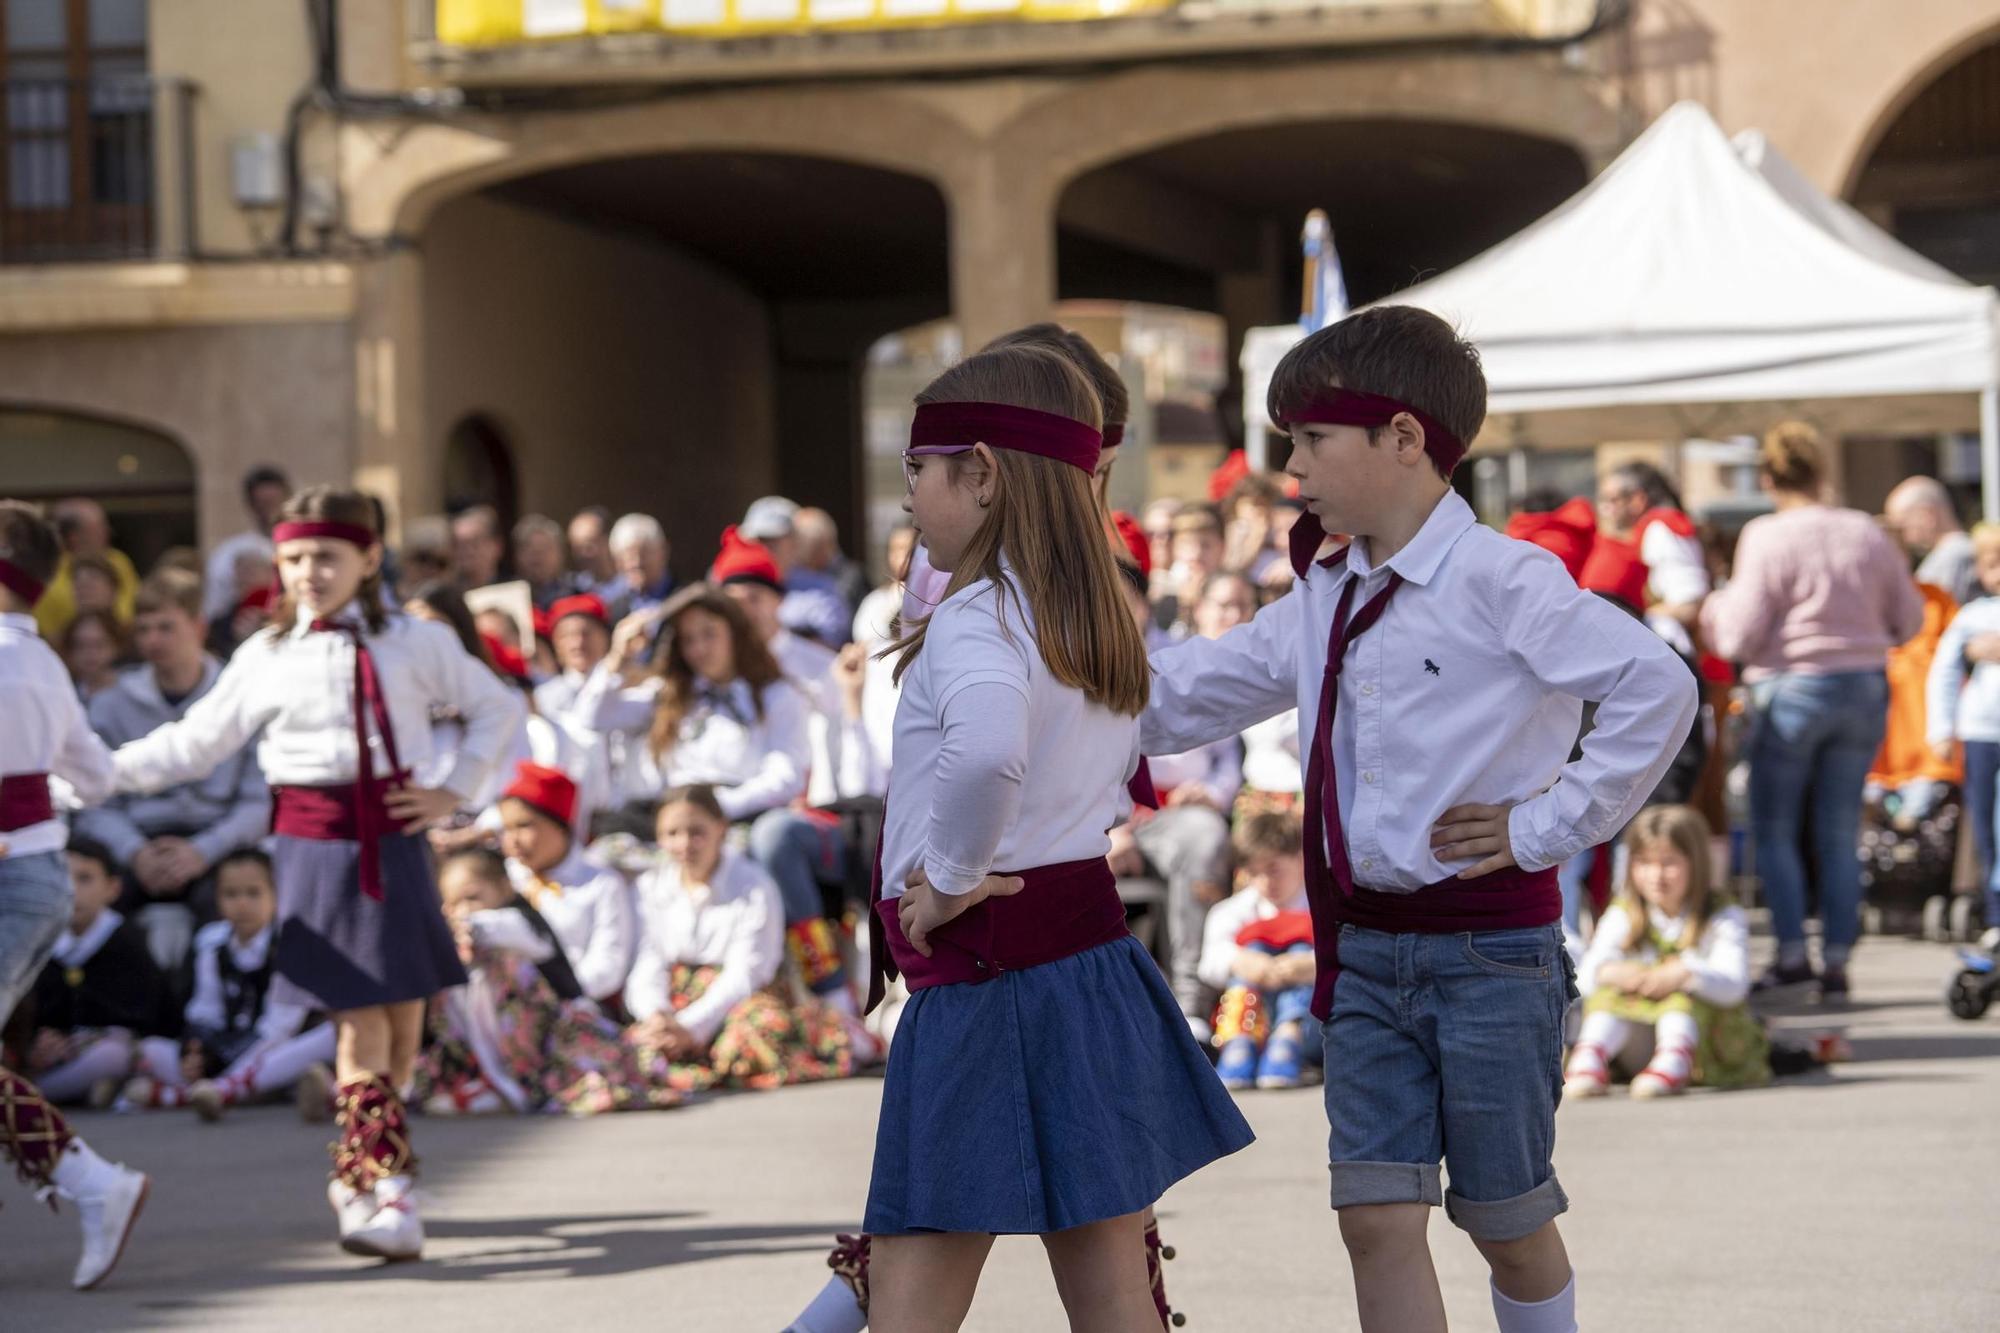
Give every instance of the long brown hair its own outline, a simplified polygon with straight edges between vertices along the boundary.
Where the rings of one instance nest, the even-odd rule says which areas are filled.
[[[287,500],[280,512],[279,521],[315,521],[336,522],[362,528],[381,537],[375,501],[359,491],[320,485],[301,490]],[[353,600],[359,606],[369,632],[379,634],[385,629],[384,582],[379,564],[374,572],[363,576]],[[273,638],[282,638],[295,627],[299,609],[290,591],[282,588],[268,628]]]
[[[1137,716],[1149,699],[1150,673],[1144,644],[1126,603],[1105,531],[1109,521],[1088,474],[1067,463],[1014,450],[996,450],[997,479],[992,503],[952,574],[946,598],[983,579],[995,583],[1005,625],[1005,599],[1025,597],[1041,656],[1054,678],[1114,712]],[[1088,380],[1070,358],[1039,346],[1017,345],[984,349],[944,372],[916,397],[916,403],[991,402],[1048,412],[1101,427],[1101,406]],[[898,681],[923,650],[928,617],[890,646],[901,655],[894,673]],[[950,480],[956,485],[970,454],[947,455]],[[1012,566],[1010,575],[1002,570],[1002,555]]]
[[[736,677],[750,685],[758,721],[765,717],[764,695],[767,688],[782,679],[782,672],[771,653],[732,598],[705,585],[697,584],[677,595],[665,624],[668,631],[667,653],[659,671],[664,683],[658,698],[649,740],[654,758],[663,759],[678,743],[680,727],[696,702],[696,672],[688,662],[677,635],[672,631],[689,611],[702,611],[724,620],[729,630]]]
[[[1682,805],[1662,805],[1645,808],[1629,824],[1622,841],[1633,859],[1649,851],[1668,850],[1684,858],[1689,866],[1688,894],[1683,914],[1685,924],[1681,938],[1684,947],[1694,948],[1715,912],[1729,903],[1725,895],[1719,894],[1712,885],[1711,834],[1705,818],[1694,808]],[[1636,951],[1648,932],[1648,908],[1632,884],[1629,869],[1617,901],[1630,919],[1630,932],[1623,948]]]

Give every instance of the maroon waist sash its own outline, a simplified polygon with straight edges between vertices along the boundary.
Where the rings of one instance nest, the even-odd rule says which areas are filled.
[[[1335,929],[1326,933],[1318,954],[1318,972],[1314,992],[1314,1013],[1323,1020],[1330,1014],[1333,988],[1339,974],[1338,927],[1344,925],[1390,933],[1448,934],[1537,927],[1552,924],[1562,917],[1557,871],[1553,867],[1531,872],[1511,867],[1474,880],[1447,879],[1412,893],[1386,893],[1357,886],[1351,895],[1337,895],[1329,902]]]
[[[332,786],[274,786],[272,831],[280,835],[315,841],[364,841],[364,830],[377,837],[400,831],[400,827],[381,802],[389,787],[384,783],[370,783],[374,808],[365,818],[357,806],[357,786],[351,783]]]
[[[0,776],[0,833],[10,832],[47,822],[56,818],[46,772]]]
[[[1019,876],[1026,884],[1016,895],[983,899],[928,937],[933,954],[927,958],[913,950],[902,932],[895,899],[879,900],[873,908],[880,927],[874,938],[884,946],[875,952],[869,1007],[879,1000],[882,978],[901,974],[911,990],[956,983],[989,981],[1004,972],[1017,971],[1066,958],[1127,935],[1124,907],[1107,861],[1102,857],[1018,871],[994,873]]]

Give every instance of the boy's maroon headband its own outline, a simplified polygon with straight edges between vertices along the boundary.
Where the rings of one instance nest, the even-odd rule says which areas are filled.
[[[272,532],[273,544],[281,544],[287,541],[320,538],[336,539],[348,542],[365,551],[377,544],[379,537],[375,532],[362,526],[334,521],[310,520],[283,521],[275,525]]]
[[[1094,474],[1103,444],[1103,434],[1088,425],[1062,415],[1004,404],[979,402],[923,403],[917,407],[911,430],[910,449],[966,448],[981,442],[992,448],[1030,453],[1068,463]]]
[[[1467,445],[1453,433],[1420,409],[1383,395],[1333,388],[1323,390],[1315,397],[1287,410],[1276,423],[1284,431],[1306,423],[1349,425],[1370,428],[1387,426],[1397,414],[1409,414],[1424,428],[1427,452],[1442,475],[1448,478],[1467,452]]]
[[[4,587],[21,598],[31,607],[39,601],[45,590],[45,585],[8,559],[0,556],[0,587]]]

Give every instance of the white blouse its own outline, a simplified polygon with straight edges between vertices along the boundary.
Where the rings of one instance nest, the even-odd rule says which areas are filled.
[[[625,1004],[636,1020],[671,1011],[671,969],[678,964],[718,967],[719,973],[701,997],[672,1016],[701,1042],[711,1042],[732,1008],[775,980],[784,959],[784,912],[777,889],[766,873],[745,855],[725,849],[708,886],[686,886],[679,867],[670,863],[641,877],[638,892],[642,927],[638,957],[625,990]]]
[[[1689,992],[1695,998],[1724,1009],[1746,1001],[1751,986],[1748,918],[1741,907],[1731,904],[1712,914],[1694,948],[1684,949],[1678,955],[1694,979]],[[1600,970],[1610,962],[1629,960],[1651,965],[1659,961],[1657,951],[1642,937],[1639,949],[1628,951],[1623,947],[1631,928],[1631,917],[1622,905],[1613,905],[1596,924],[1590,943],[1578,968],[1578,988],[1586,996],[1597,990]],[[1678,941],[1687,921],[1683,917],[1666,917],[1656,909],[1648,908],[1649,925],[1669,943]]]
[[[664,790],[691,784],[713,785],[725,815],[733,821],[750,818],[804,795],[811,758],[807,702],[797,688],[782,679],[764,688],[762,718],[758,717],[752,688],[740,678],[725,686],[706,689],[682,721],[677,744],[656,762],[661,786],[650,793],[656,799]],[[621,686],[617,677],[601,665],[586,683],[572,714],[602,732],[624,734],[644,746],[663,683],[657,676],[632,687]]]
[[[595,1000],[608,999],[624,987],[637,948],[637,927],[632,885],[621,873],[589,856],[580,846],[574,845],[564,860],[539,877],[518,861],[508,859],[507,870],[514,889],[531,903],[554,932],[584,994]]]
[[[190,707],[182,719],[122,747],[114,757],[119,791],[152,792],[203,776],[255,737],[258,765],[271,786],[334,786],[353,782],[358,769],[354,705],[354,646],[343,633],[310,632],[303,621],[290,632],[256,634],[238,649],[209,693]],[[382,633],[368,635],[399,757],[412,774],[429,773],[435,752],[430,718],[434,707],[454,709],[465,727],[451,761],[436,773],[436,785],[468,800],[484,788],[525,714],[525,702],[482,663],[466,653],[449,626],[392,613]],[[379,778],[391,772],[386,750],[371,711],[366,718],[373,770]]]
[[[0,726],[0,775],[45,773],[66,781],[82,804],[98,804],[112,793],[112,762],[110,753],[90,726],[65,667],[53,649],[40,638],[33,618],[23,614],[0,614],[0,699],[4,699],[5,726]],[[68,842],[67,826],[57,817],[0,836],[8,848],[6,857],[60,852]]]
[[[946,893],[968,893],[991,871],[1009,872],[1106,856],[1109,828],[1130,815],[1126,786],[1138,762],[1138,720],[1106,709],[1052,677],[1038,648],[1025,597],[1003,596],[992,581],[980,581],[952,596],[932,615],[922,652],[905,675],[895,726],[892,787],[884,823],[883,897],[899,897],[908,874],[921,862],[933,886]]]

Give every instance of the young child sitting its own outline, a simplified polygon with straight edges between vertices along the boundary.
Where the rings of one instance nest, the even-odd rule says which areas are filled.
[[[573,830],[579,792],[576,783],[562,770],[523,761],[499,803],[508,874],[515,890],[530,903],[553,930],[584,994],[602,1004],[614,1004],[634,961],[635,921],[632,886],[621,873],[584,852]]]
[[[773,881],[753,860],[725,846],[728,822],[711,786],[677,788],[664,798],[656,824],[662,864],[639,881],[642,942],[624,998],[636,1021],[627,1033],[653,1080],[684,1091],[726,1086],[761,1088],[849,1076],[855,1063],[847,1026],[835,1011],[811,997],[793,1003],[779,980],[785,953],[785,909]]]
[[[1741,908],[1711,888],[1710,831],[1700,813],[1686,806],[1654,806],[1640,812],[1623,835],[1630,858],[1626,886],[1598,925],[1579,969],[1578,985],[1586,998],[1584,1024],[1566,1070],[1565,1095],[1595,1097],[1606,1092],[1614,1063],[1643,1028],[1652,1028],[1653,1056],[1631,1082],[1632,1096],[1643,1099],[1678,1094],[1692,1082],[1718,1087],[1759,1085],[1770,1078],[1769,1046],[1763,1029],[1746,1005],[1750,984],[1747,917]]]
[[[34,1033],[26,1068],[49,1101],[59,1104],[87,1100],[100,1107],[109,1104],[132,1070],[137,1038],[160,1032],[166,1009],[167,984],[150,954],[144,933],[109,907],[123,889],[119,869],[110,853],[98,844],[73,839],[67,853],[74,900],[69,923],[25,1003],[32,1007]]]
[[[324,1120],[332,1103],[331,1066],[336,1054],[333,1025],[323,1021],[309,1025],[305,1007],[269,1000],[267,994],[273,973],[272,950],[277,903],[270,856],[258,849],[242,849],[228,854],[216,867],[216,900],[222,919],[199,929],[193,943],[193,991],[185,1008],[182,1040],[153,1036],[139,1042],[138,1075],[125,1087],[124,1102],[139,1108],[193,1106],[205,1121],[219,1120],[226,1107],[292,1089],[304,1117]]]
[[[1273,811],[1251,815],[1239,826],[1233,839],[1241,888],[1208,913],[1198,973],[1203,982],[1222,990],[1215,1021],[1219,1077],[1231,1090],[1296,1087],[1302,1082],[1304,1050],[1318,1045],[1321,1024],[1308,1012],[1315,969],[1312,929],[1303,873],[1301,819],[1296,813]]]
[[[442,904],[469,974],[468,984],[444,991],[430,1009],[430,1041],[420,1056],[415,1077],[417,1102],[430,1114],[540,1111],[581,1115],[624,1109],[656,1109],[677,1105],[680,1095],[643,1079],[617,1028],[579,988],[550,924],[510,886],[506,864],[490,850],[476,849],[456,853],[442,867],[439,883]]]

